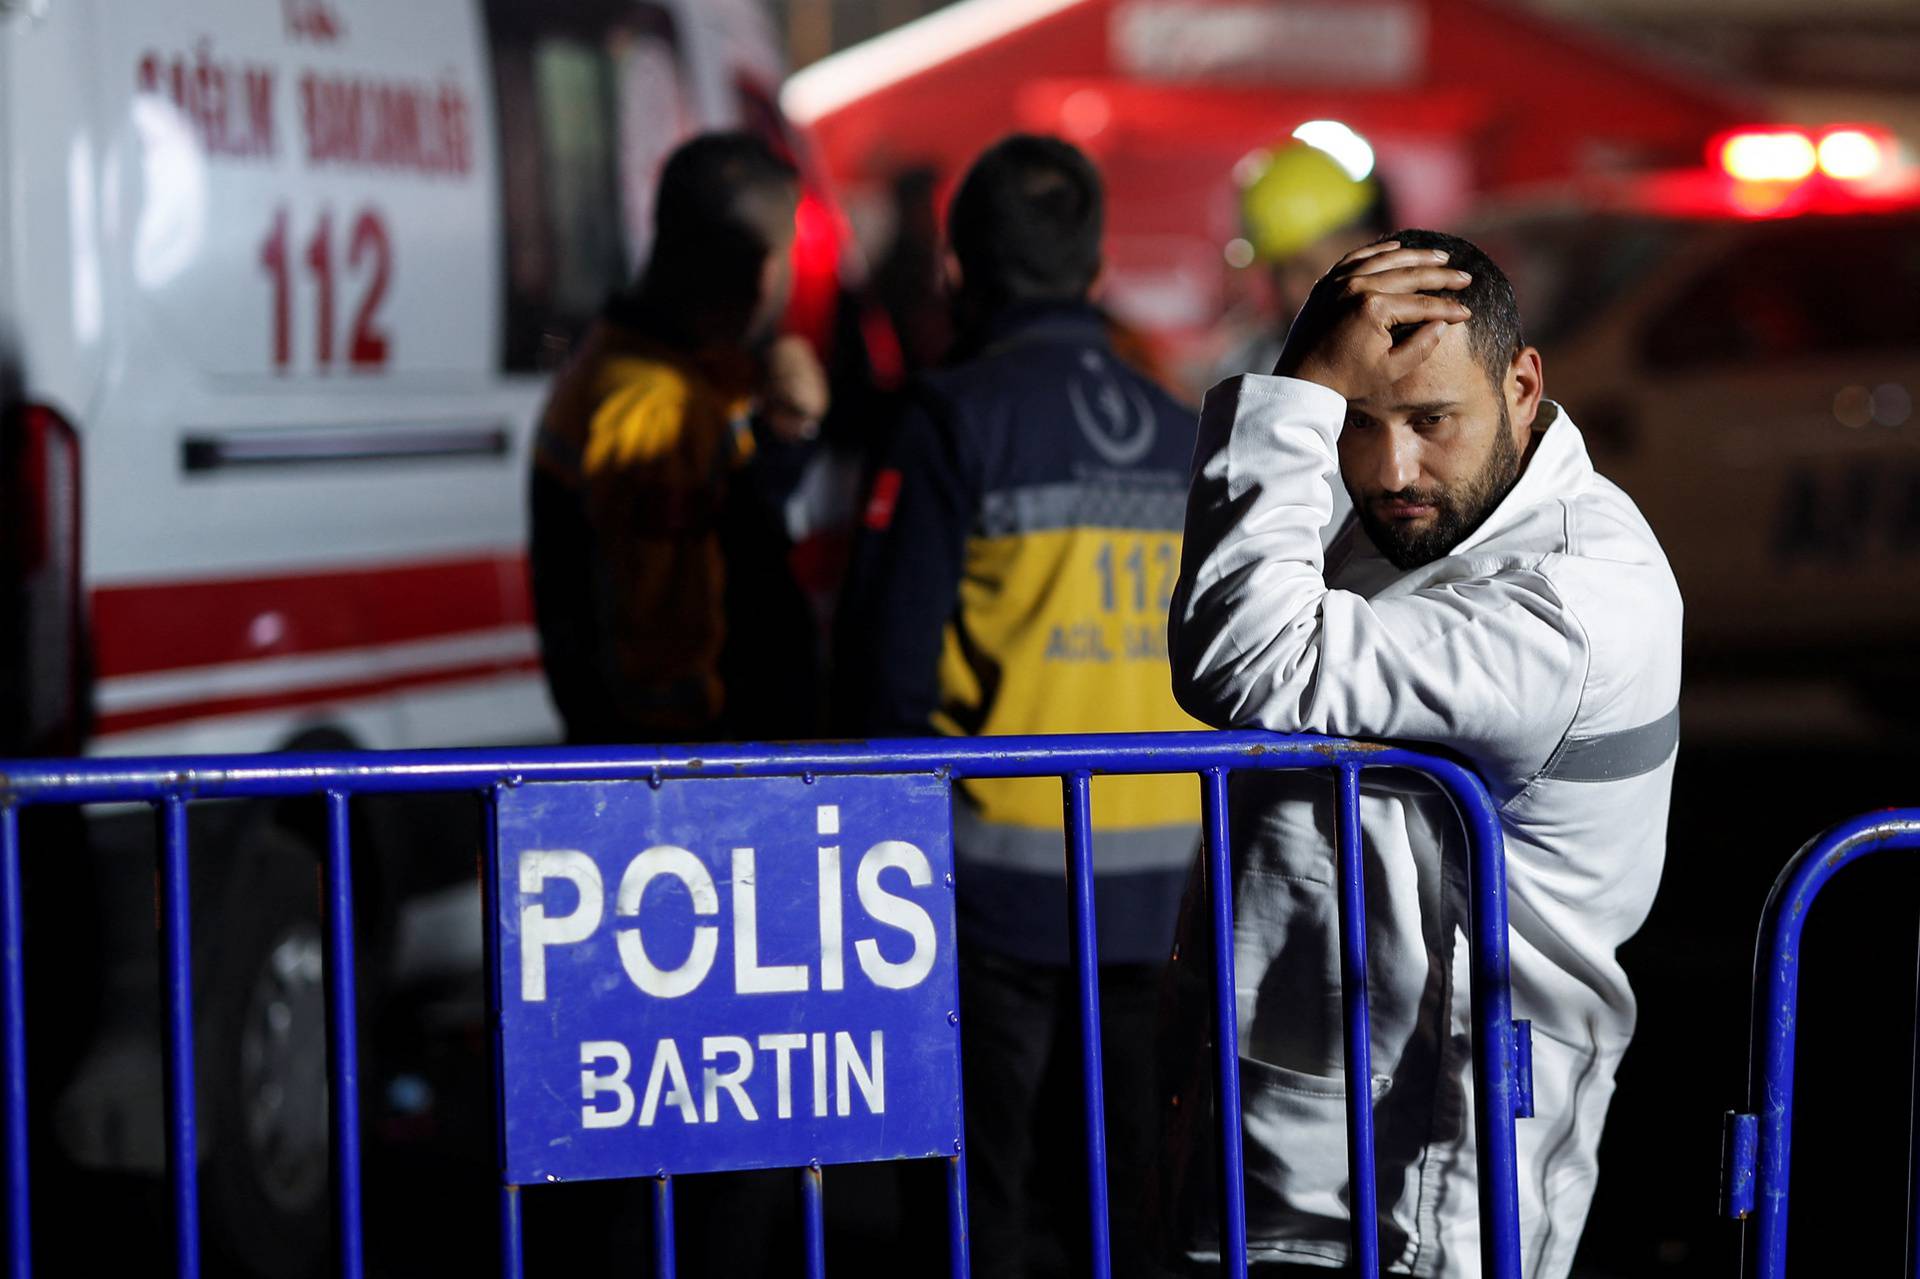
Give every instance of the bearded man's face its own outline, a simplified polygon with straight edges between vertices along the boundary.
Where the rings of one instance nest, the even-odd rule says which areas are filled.
[[[1449,330],[1432,357],[1378,400],[1351,401],[1339,445],[1341,472],[1362,526],[1385,558],[1405,571],[1443,557],[1481,525],[1516,482],[1524,464],[1521,442],[1531,423],[1515,429],[1504,386],[1497,386],[1470,343],[1467,325],[1458,325]]]

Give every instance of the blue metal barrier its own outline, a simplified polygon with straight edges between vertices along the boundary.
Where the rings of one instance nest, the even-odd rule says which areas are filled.
[[[628,790],[657,792],[688,779],[917,777],[927,779],[1060,777],[1063,783],[1068,876],[1083,1053],[1090,1250],[1095,1275],[1110,1274],[1089,780],[1096,775],[1196,773],[1200,779],[1214,988],[1212,1014],[1224,1272],[1244,1277],[1247,1263],[1227,810],[1228,774],[1238,770],[1313,769],[1335,774],[1354,1263],[1363,1276],[1379,1275],[1359,795],[1362,769],[1387,767],[1423,773],[1451,798],[1465,829],[1469,858],[1474,1088],[1483,1272],[1492,1279],[1519,1279],[1521,1271],[1514,1121],[1532,1112],[1525,1025],[1511,1020],[1504,851],[1499,819],[1479,778],[1452,761],[1390,746],[1249,732],[921,740],[693,749],[398,752],[0,763],[0,1034],[3,1038],[6,1202],[11,1276],[30,1273],[21,889],[17,810],[24,805],[141,802],[160,814],[169,1162],[178,1275],[199,1274],[186,810],[193,800],[323,796],[329,825],[324,878],[333,1172],[339,1273],[362,1274],[361,1157],[348,807],[351,797],[373,794],[471,792],[489,799],[491,854],[485,860],[489,981],[502,1159],[500,1234],[504,1274],[521,1274],[520,1188],[507,1175],[510,1112],[502,1079],[503,950],[521,946],[516,914],[502,912],[502,810],[516,791],[547,783],[625,783]],[[817,1159],[800,1168],[808,1276],[824,1274],[823,1175]],[[956,1139],[948,1164],[951,1273],[968,1274],[964,1151]],[[656,1275],[674,1274],[673,1167],[652,1173]],[[639,887],[624,911],[637,914]]]
[[[1722,1212],[1742,1223],[1742,1273],[1761,1279],[1778,1279],[1786,1272],[1788,1211],[1799,978],[1806,916],[1815,899],[1841,869],[1871,854],[1895,850],[1920,850],[1920,809],[1891,809],[1850,818],[1808,842],[1789,862],[1776,879],[1763,912],[1755,952],[1747,1111],[1727,1113],[1722,1168]],[[1915,1095],[1910,1154],[1916,1173],[1911,1192],[1920,1195],[1920,1018],[1915,1017]],[[1909,1206],[1907,1274],[1920,1274],[1920,1201]]]

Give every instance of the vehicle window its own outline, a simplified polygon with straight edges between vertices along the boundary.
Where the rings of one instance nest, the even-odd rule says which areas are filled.
[[[504,221],[504,285],[503,366],[512,372],[553,368],[611,292],[625,284],[644,256],[651,231],[653,190],[663,159],[693,127],[681,50],[670,14],[656,6],[624,0],[489,0],[488,17],[495,80]]]
[[[1644,357],[1651,368],[1675,372],[1735,363],[1756,363],[1911,348],[1920,345],[1920,220],[1905,218],[1808,218],[1788,223],[1757,224],[1731,253],[1690,282],[1644,334]]]
[[[1674,227],[1647,220],[1586,215],[1553,215],[1500,224],[1468,235],[1500,265],[1513,284],[1528,341],[1551,355],[1556,345],[1576,337],[1669,253],[1678,237]]]

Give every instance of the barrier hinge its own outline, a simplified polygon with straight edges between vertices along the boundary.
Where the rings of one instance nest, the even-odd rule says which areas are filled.
[[[1754,1211],[1755,1203],[1754,1185],[1758,1128],[1756,1115],[1728,1111],[1725,1116],[1721,1187],[1721,1209],[1724,1215],[1734,1220],[1744,1220]]]
[[[1512,1022],[1514,1105],[1514,1117],[1519,1118],[1534,1118],[1534,1095],[1532,1061],[1531,1022],[1527,1019],[1516,1019]]]

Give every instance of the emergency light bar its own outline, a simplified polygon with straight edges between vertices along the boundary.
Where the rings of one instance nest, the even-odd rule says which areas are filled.
[[[1820,174],[1829,179],[1852,182],[1881,177],[1890,166],[1895,148],[1891,136],[1882,129],[1856,125],[1839,125],[1815,130],[1797,126],[1749,126],[1719,134],[1708,146],[1708,163],[1737,181],[1751,183],[1796,183]]]

